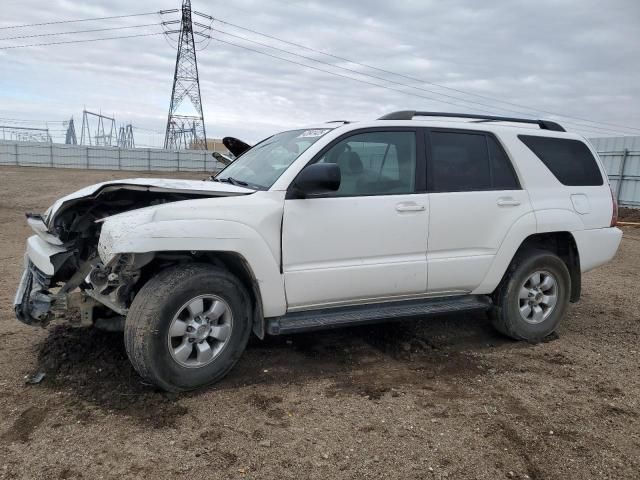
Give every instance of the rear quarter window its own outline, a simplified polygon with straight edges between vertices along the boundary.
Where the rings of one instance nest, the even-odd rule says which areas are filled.
[[[587,146],[579,140],[525,135],[519,135],[518,138],[533,152],[561,183],[567,186],[603,186],[603,178],[593,155]]]

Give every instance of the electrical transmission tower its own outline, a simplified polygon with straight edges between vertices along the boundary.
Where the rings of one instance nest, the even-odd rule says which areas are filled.
[[[135,148],[134,136],[133,132],[133,128],[132,124],[128,124],[125,126],[120,126],[117,139],[117,146],[120,148],[126,148],[131,149]]]
[[[73,145],[77,145],[77,138],[74,123],[73,116],[69,121],[64,124],[67,128],[65,136],[65,144]]]
[[[81,137],[81,144],[84,145],[107,146],[112,146],[114,137],[116,133],[116,128],[115,119],[104,115],[83,110],[83,119]],[[96,126],[92,133],[92,125]],[[105,129],[105,123],[107,126]]]
[[[181,27],[179,33],[176,62],[171,99],[166,129],[164,149],[179,149],[190,148],[207,150],[206,135],[201,99],[192,16],[191,4],[190,0],[183,0],[182,9]],[[185,99],[189,100],[193,108],[193,112],[183,111],[181,108]]]

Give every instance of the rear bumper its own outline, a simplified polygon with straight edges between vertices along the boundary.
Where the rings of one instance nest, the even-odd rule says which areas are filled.
[[[579,254],[581,270],[583,273],[605,264],[612,260],[616,253],[621,241],[622,235],[622,231],[614,226],[610,228],[592,229],[572,232],[575,239]]]

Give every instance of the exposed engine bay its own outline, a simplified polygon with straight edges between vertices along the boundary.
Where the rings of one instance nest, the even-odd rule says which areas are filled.
[[[159,205],[195,199],[246,194],[252,191],[235,186],[205,181],[145,179],[134,179],[93,185],[59,200],[43,215],[27,214],[27,221],[36,234],[28,239],[25,269],[14,302],[17,317],[26,324],[44,326],[58,316],[66,314],[67,309],[79,309],[80,317],[66,317],[70,322],[79,325],[94,325],[109,329],[120,329],[133,295],[135,287],[142,275],[141,269],[153,259],[164,261],[154,253],[122,254],[104,264],[99,257],[98,244],[104,220],[112,216]],[[171,254],[165,254],[167,262],[174,261]]]

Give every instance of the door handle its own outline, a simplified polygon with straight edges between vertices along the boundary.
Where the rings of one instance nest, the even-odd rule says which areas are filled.
[[[512,197],[499,197],[497,201],[497,205],[500,206],[518,206],[522,203]]]
[[[424,211],[426,206],[418,204],[414,202],[402,202],[397,204],[396,205],[396,211],[401,212],[413,212]]]

